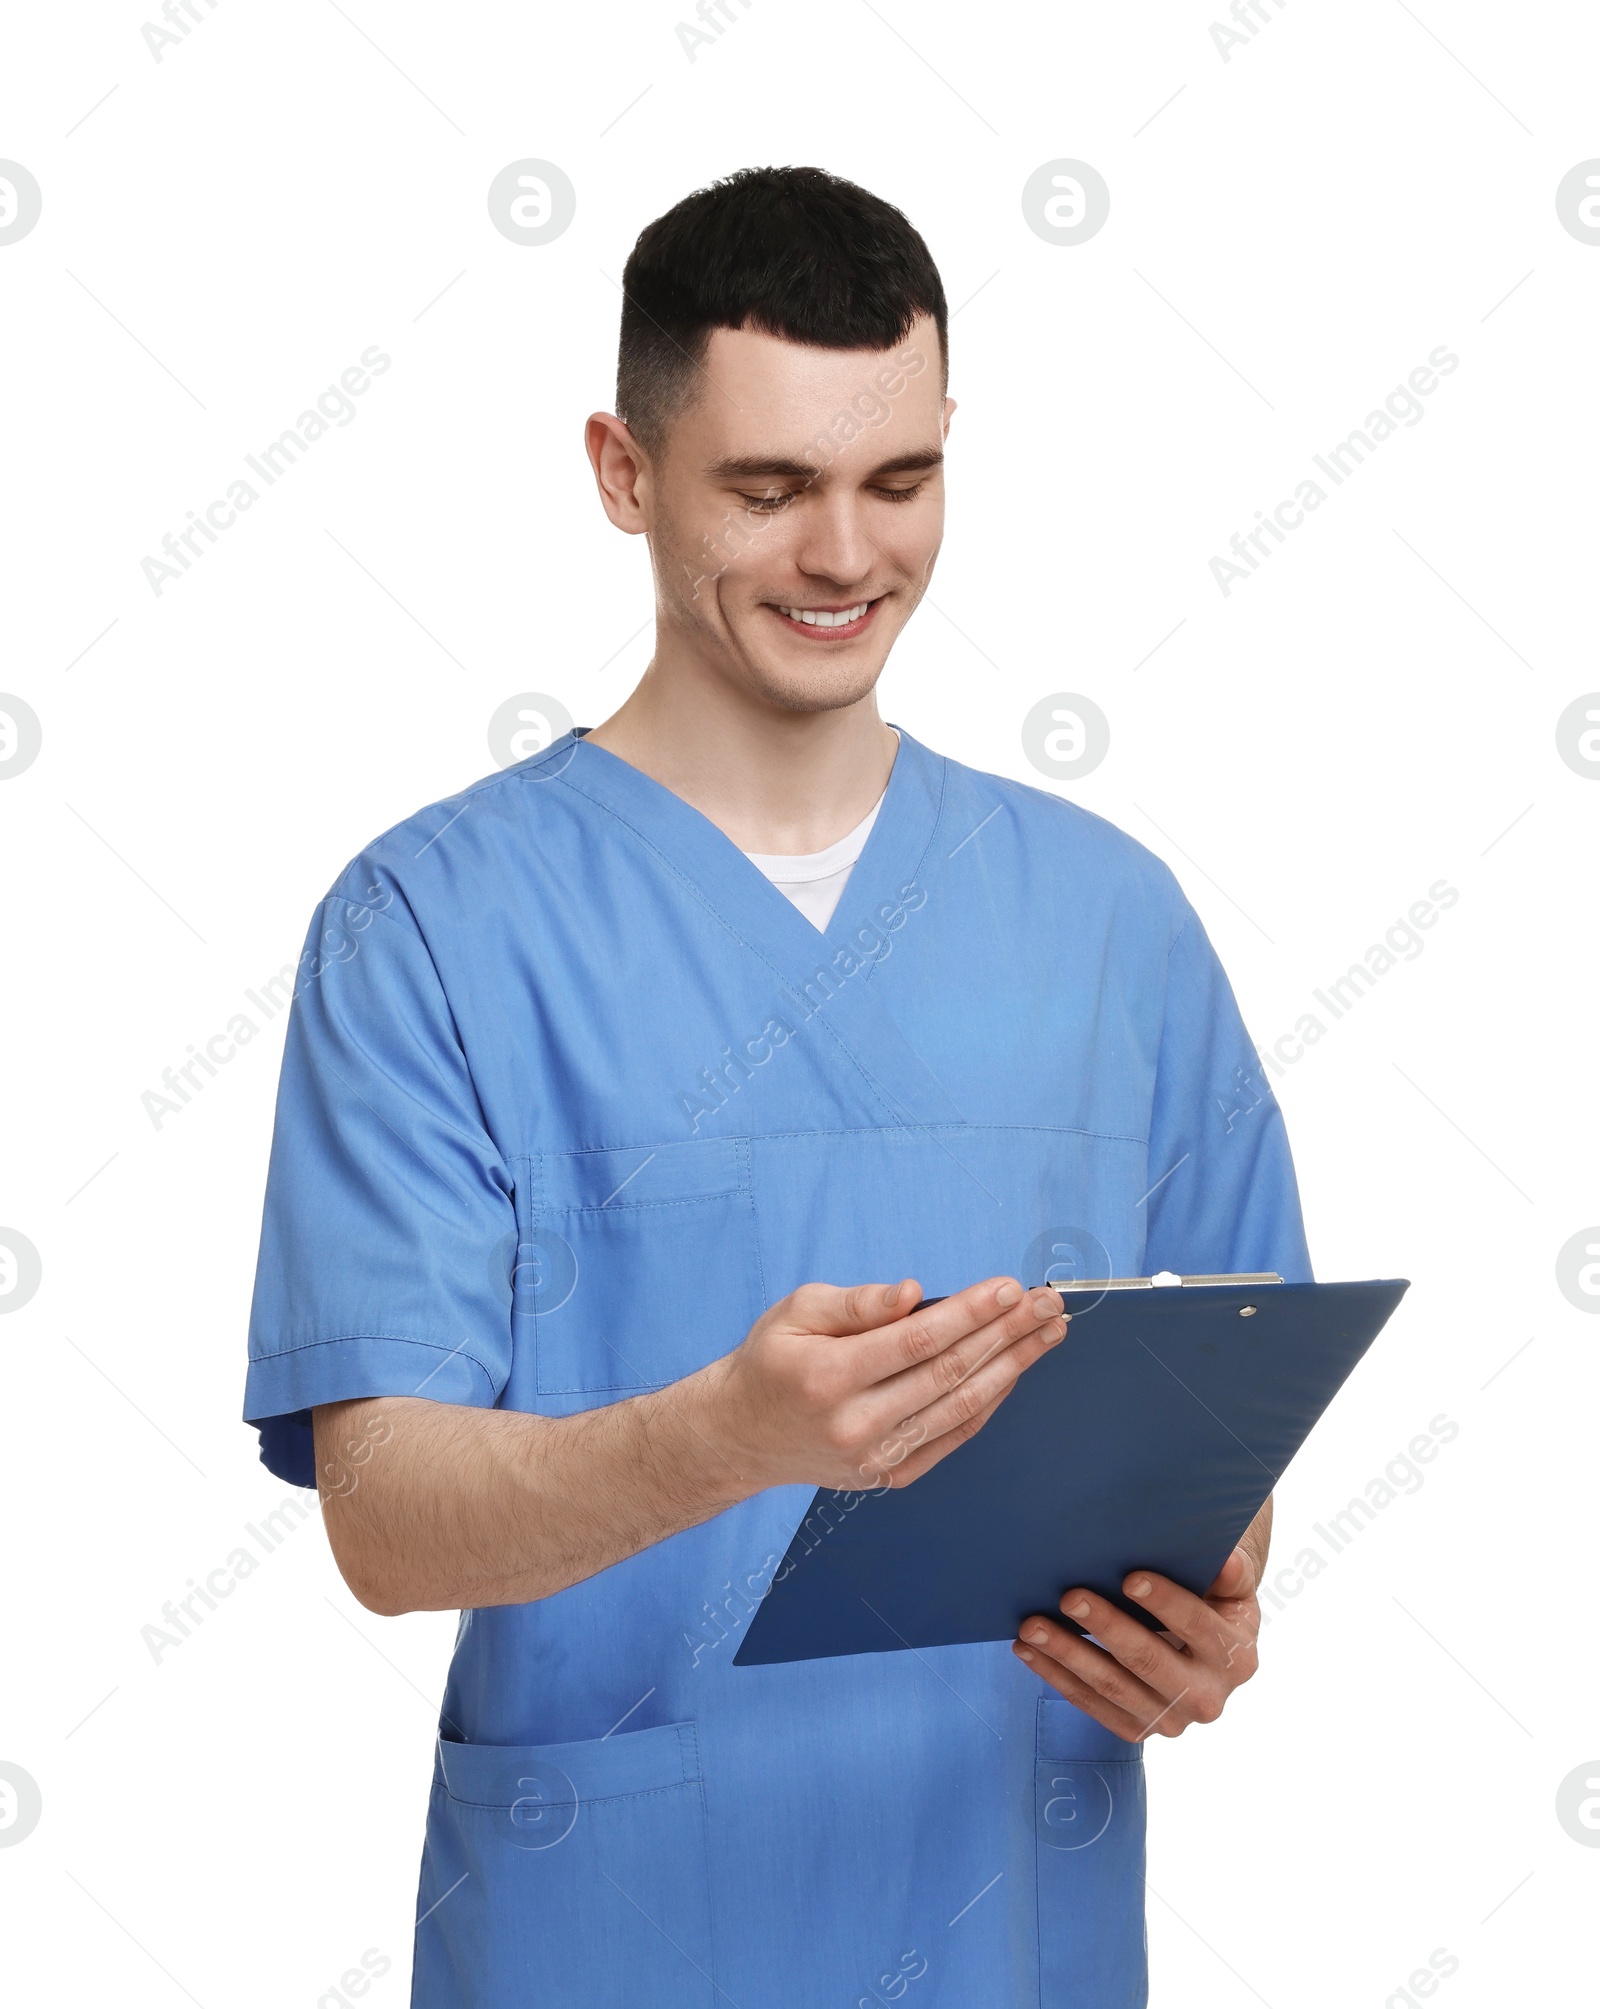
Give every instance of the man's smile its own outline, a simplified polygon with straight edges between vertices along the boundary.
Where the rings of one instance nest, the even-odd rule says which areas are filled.
[[[839,641],[853,638],[866,630],[884,596],[873,599],[827,607],[808,608],[772,605],[769,610],[789,629],[814,641]]]

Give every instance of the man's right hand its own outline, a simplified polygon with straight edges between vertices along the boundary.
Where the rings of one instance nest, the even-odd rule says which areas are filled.
[[[563,1417],[442,1403],[419,1396],[359,1398],[316,1406],[314,1424],[318,1470],[324,1481],[324,1523],[344,1578],[360,1602],[375,1613],[478,1608],[543,1599],[775,1485],[801,1481],[834,1490],[863,1491],[908,1484],[981,1428],[1020,1375],[1066,1332],[1059,1294],[998,1276],[921,1310],[919,1285],[803,1286],[764,1314],[738,1348],[678,1382]]]
[[[733,1465],[759,1488],[801,1482],[839,1491],[905,1487],[979,1430],[1029,1366],[1065,1336],[1068,1321],[1059,1292],[1045,1287],[1027,1291],[1012,1277],[993,1277],[922,1309],[916,1280],[842,1288],[818,1283],[802,1285],[758,1320],[741,1346],[681,1386],[700,1381],[705,1423]]]

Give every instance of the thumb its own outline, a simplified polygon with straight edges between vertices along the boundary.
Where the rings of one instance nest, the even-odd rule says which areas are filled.
[[[1256,1588],[1256,1573],[1253,1559],[1243,1547],[1235,1547],[1220,1570],[1207,1595],[1216,1598],[1236,1598],[1250,1596]]]
[[[860,1335],[905,1317],[921,1303],[921,1286],[913,1279],[903,1279],[897,1284],[841,1287],[820,1283],[803,1284],[766,1315],[787,1330],[815,1336],[844,1337]]]

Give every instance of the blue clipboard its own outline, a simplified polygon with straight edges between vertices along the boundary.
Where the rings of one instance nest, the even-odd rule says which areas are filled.
[[[1072,1316],[1065,1340],[1028,1369],[979,1434],[905,1488],[858,1492],[818,1491],[733,1659],[739,1666],[1013,1638],[1025,1617],[1040,1612],[1081,1633],[1058,1609],[1068,1588],[1087,1586],[1154,1630],[1160,1622],[1120,1593],[1125,1574],[1151,1568],[1202,1595],[1302,1444],[1398,1304],[1410,1280],[1288,1284],[1261,1276],[1057,1285]]]

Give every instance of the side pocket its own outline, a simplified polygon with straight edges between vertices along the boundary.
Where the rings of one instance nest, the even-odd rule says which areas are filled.
[[[528,2003],[649,2003],[652,2009],[709,2009],[716,2002],[704,1809],[695,1726],[687,1721],[585,1742],[539,1746],[474,1745],[438,1740],[418,1908],[413,2009],[524,2009]]]
[[[1061,1698],[1040,1697],[1036,1724],[1035,1823],[1041,2009],[1143,2009],[1149,1998],[1144,1906],[1146,1802],[1142,1745],[1126,1743]]]
[[[737,1346],[764,1307],[748,1141],[735,1139],[676,1140],[656,1146],[543,1154],[528,1160],[528,1254],[519,1263],[514,1310],[531,1310],[539,1394],[633,1392],[678,1380]]]

